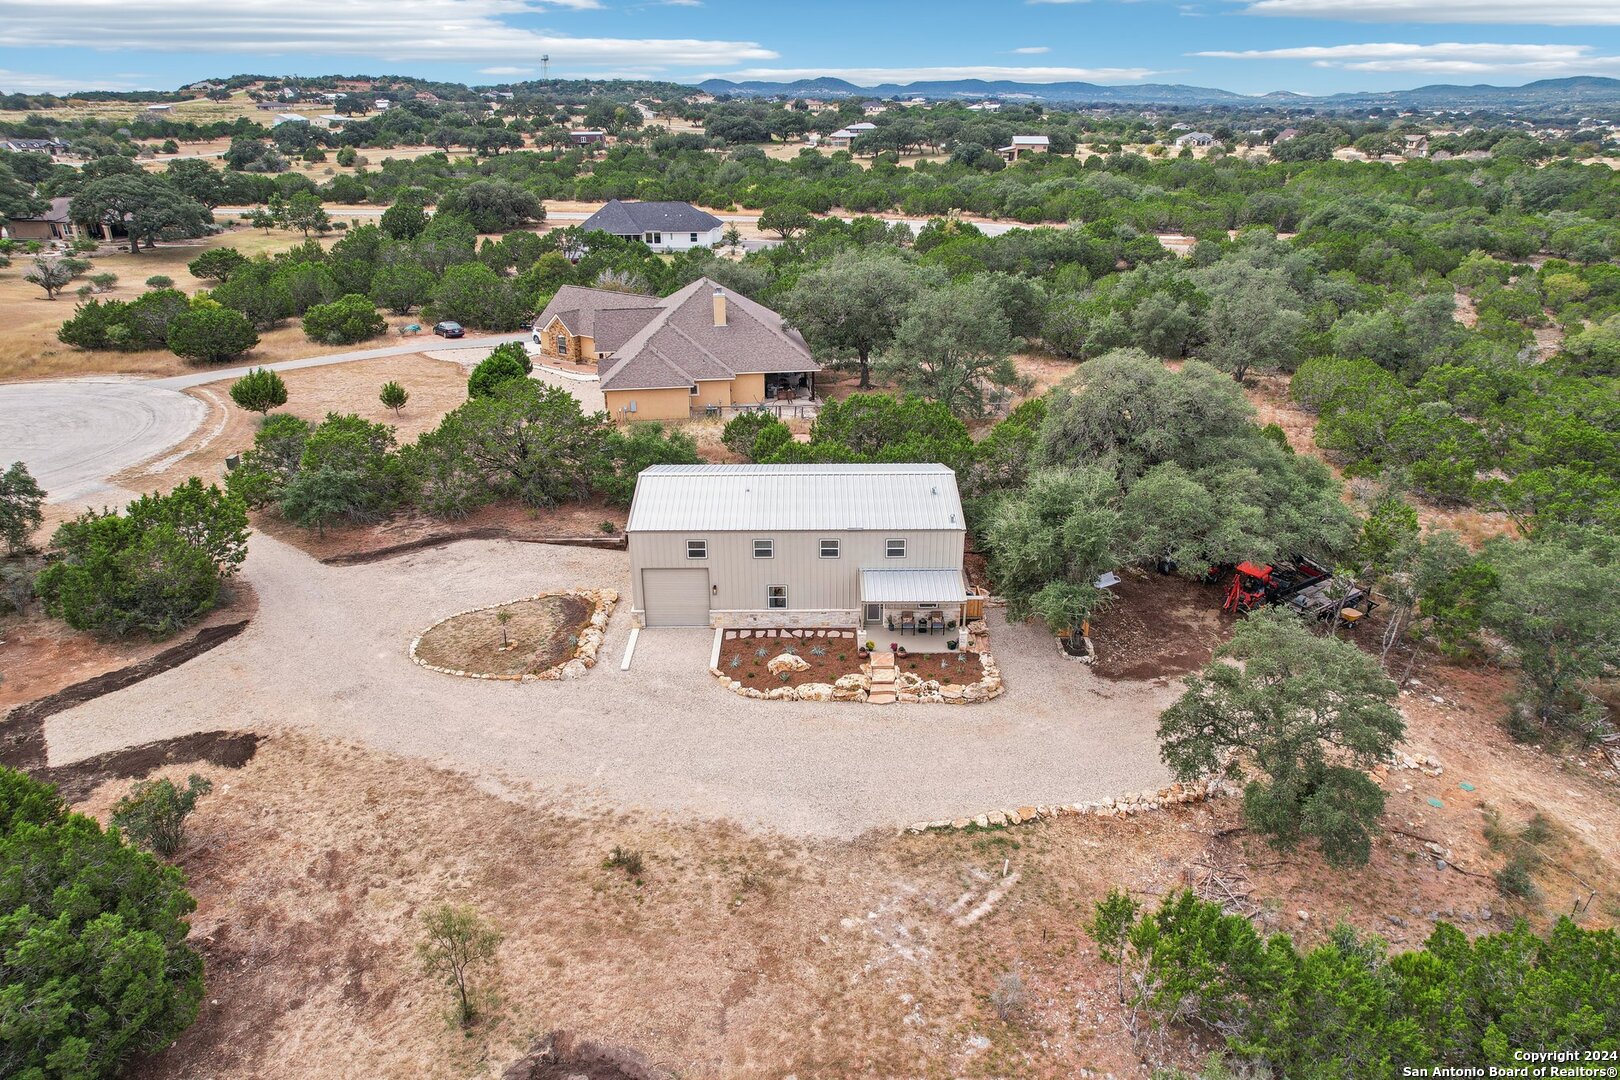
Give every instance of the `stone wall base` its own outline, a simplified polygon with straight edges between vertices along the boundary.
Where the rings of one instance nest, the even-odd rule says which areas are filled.
[[[995,810],[969,817],[915,822],[899,832],[919,834],[931,831],[998,828],[1069,815],[1105,817],[1123,817],[1169,809],[1175,806],[1201,803],[1211,799],[1240,793],[1241,788],[1235,783],[1217,778],[1193,783],[1174,783],[1167,787],[1082,803],[1024,806],[1013,809]]]
[[[795,609],[779,610],[739,609],[739,610],[711,610],[710,626],[743,629],[768,628],[821,629],[833,628],[855,630],[858,620],[858,613],[855,609],[807,610]]]

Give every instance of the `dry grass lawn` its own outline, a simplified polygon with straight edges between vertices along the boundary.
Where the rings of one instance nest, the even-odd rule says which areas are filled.
[[[55,334],[61,323],[73,315],[77,302],[71,291],[50,302],[39,288],[23,279],[33,262],[29,256],[14,256],[11,267],[0,271],[0,309],[8,312],[8,325],[0,340],[0,381],[20,381],[112,373],[166,376],[195,370],[195,366],[163,349],[131,352],[78,350],[62,343]],[[156,274],[171,277],[176,288],[191,295],[209,284],[190,275],[186,264],[211,247],[234,247],[249,256],[285,250],[303,241],[302,235],[279,230],[270,233],[233,226],[220,235],[192,241],[168,242],[136,255],[104,245],[102,254],[94,256],[91,273],[111,272],[119,276],[117,286],[97,298],[131,300],[146,291],[145,281]],[[295,323],[272,331],[261,333],[261,342],[241,362],[270,362],[351,349],[311,343]],[[335,235],[322,239],[328,245],[338,239]]]
[[[401,444],[436,426],[445,414],[465,401],[467,369],[458,363],[432,359],[417,353],[282,372],[288,391],[288,403],[279,410],[317,423],[329,413],[352,413],[370,421],[392,425]],[[261,418],[238,407],[228,398],[229,383],[222,381],[185,391],[210,405],[212,415],[188,441],[163,458],[125,471],[112,479],[132,491],[168,490],[194,475],[210,480],[223,476],[223,458],[251,446]],[[378,395],[383,382],[398,381],[412,396],[398,415],[381,404]]]

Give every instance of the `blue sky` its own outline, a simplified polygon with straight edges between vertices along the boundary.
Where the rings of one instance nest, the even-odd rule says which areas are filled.
[[[769,0],[39,0],[0,0],[0,91],[169,88],[196,79],[242,72],[266,74],[399,73],[471,83],[492,83],[538,76],[541,54],[550,54],[552,75],[648,77],[692,81],[705,77],[788,79],[828,74],[862,84],[971,77],[1108,83],[1179,82],[1257,93],[1278,89],[1312,93],[1399,88],[1437,82],[1514,84],[1576,74],[1620,75],[1620,0],[913,0],[776,2]]]

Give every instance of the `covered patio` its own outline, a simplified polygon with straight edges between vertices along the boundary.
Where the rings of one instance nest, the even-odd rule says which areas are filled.
[[[872,641],[879,652],[897,644],[910,652],[945,652],[965,646],[963,627],[966,606],[970,598],[960,569],[951,568],[929,569],[861,569],[861,640]]]

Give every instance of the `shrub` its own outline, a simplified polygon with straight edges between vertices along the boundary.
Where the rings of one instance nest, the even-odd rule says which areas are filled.
[[[288,397],[286,384],[276,371],[266,368],[258,368],[232,383],[229,392],[231,397],[238,406],[246,410],[267,414],[269,410],[286,404]]]
[[[224,281],[249,264],[249,259],[234,248],[223,247],[207,250],[189,263],[187,269],[193,277],[207,280]]]
[[[90,511],[58,528],[50,544],[57,558],[36,580],[36,588],[49,613],[77,629],[116,635],[139,631],[156,636],[170,635],[213,607],[217,601],[222,579],[235,573],[246,556],[247,518],[242,500],[193,478],[167,495],[147,495],[133,501],[123,513]]]
[[[17,1077],[113,1077],[136,1055],[161,1050],[194,1021],[203,992],[201,956],[186,946],[187,916],[196,908],[179,872],[123,841],[117,830],[103,830],[93,818],[69,812],[55,789],[14,770],[0,768],[0,931],[5,987],[0,1003],[0,1074]]]
[[[743,412],[736,415],[725,424],[722,434],[722,442],[731,451],[739,456],[752,460],[755,443],[761,433],[768,427],[778,422],[774,416],[763,412]]]
[[[112,809],[111,822],[134,840],[164,857],[172,857],[180,850],[184,842],[185,818],[192,812],[199,798],[212,790],[212,783],[201,775],[191,774],[184,789],[177,788],[170,779],[138,782]]]
[[[990,1001],[1000,1020],[1007,1021],[1023,1011],[1027,1004],[1027,993],[1024,982],[1020,976],[1012,971],[1002,975],[997,985],[990,995]]]
[[[195,305],[189,310],[175,315],[168,325],[166,338],[168,346],[176,355],[201,363],[219,363],[236,357],[258,344],[258,334],[246,317],[239,312],[205,300]]]
[[[227,489],[249,507],[258,508],[280,499],[283,489],[296,473],[312,425],[288,413],[265,417],[256,435],[253,448],[244,453],[238,466],[227,475]]]
[[[491,396],[499,385],[508,381],[525,378],[532,370],[532,364],[523,345],[519,343],[507,343],[497,347],[472,370],[468,382],[468,397]]]
[[[145,285],[150,289],[167,289],[172,288],[174,283],[172,278],[166,275],[152,275],[145,280]]]
[[[633,495],[637,476],[645,468],[659,464],[695,464],[700,462],[694,440],[680,431],[667,432],[661,424],[637,424],[628,433],[614,429],[607,434],[604,459],[592,486],[610,502],[628,506]]]
[[[304,528],[313,527],[324,536],[324,526],[340,519],[359,522],[377,520],[397,506],[402,493],[403,477],[400,458],[394,451],[394,431],[389,425],[368,422],[357,416],[332,414],[304,437],[295,470],[286,478],[280,493],[280,508],[285,517]]]
[[[116,286],[119,277],[114,273],[110,272],[101,272],[90,275],[87,280],[96,292],[107,292]]]
[[[382,385],[379,395],[380,402],[386,407],[392,410],[398,415],[409,399],[409,392],[400,384],[396,381],[388,381]]]
[[[608,856],[604,861],[604,868],[621,870],[634,879],[642,874],[644,867],[644,860],[642,855],[638,850],[625,848],[619,845],[615,845]]]
[[[386,323],[367,296],[351,292],[330,303],[314,305],[305,311],[303,324],[306,335],[310,340],[326,344],[353,344],[385,333]]]

